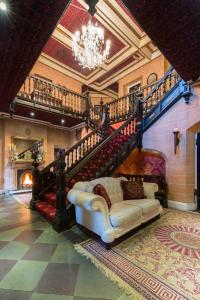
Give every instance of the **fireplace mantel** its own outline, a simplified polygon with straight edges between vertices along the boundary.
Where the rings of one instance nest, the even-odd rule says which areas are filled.
[[[17,178],[18,170],[32,170],[32,162],[34,161],[19,160],[21,161],[13,161],[11,162],[12,178],[12,184],[10,190],[14,191],[18,189],[17,182],[18,184]],[[44,161],[40,163],[40,168],[42,169],[44,166],[45,161],[44,163]]]

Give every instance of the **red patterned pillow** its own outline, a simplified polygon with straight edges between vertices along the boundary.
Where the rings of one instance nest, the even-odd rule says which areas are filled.
[[[103,186],[104,185],[98,184],[93,188],[94,195],[95,194],[102,196],[105,200],[109,209],[110,209],[112,204],[110,198],[107,193],[106,190]]]
[[[121,186],[123,190],[123,199],[126,200],[142,199],[146,198],[145,193],[144,195],[144,190],[142,181],[121,181]]]

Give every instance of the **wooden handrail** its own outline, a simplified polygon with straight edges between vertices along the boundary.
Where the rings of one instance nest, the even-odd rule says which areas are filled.
[[[51,110],[55,110],[75,116],[85,120],[88,107],[88,98],[63,86],[56,84],[44,79],[31,74],[27,76],[27,77],[19,91],[16,98],[16,101],[23,101],[23,104],[28,105],[26,104],[37,106],[42,106],[46,109]]]
[[[143,103],[144,102],[158,89],[165,81],[167,77],[171,74],[174,69],[172,66],[170,66],[167,71],[161,79],[157,81],[156,85],[154,86],[152,91],[144,98],[146,99],[143,99]]]
[[[145,113],[149,112],[149,109],[156,105],[161,99],[165,93],[170,91],[171,88],[178,82],[179,78],[178,74],[175,72],[173,73],[174,69],[171,65],[169,68],[162,78],[156,82],[147,85],[142,87],[137,91],[134,91],[114,100],[111,102],[107,104],[109,108],[109,113],[111,122],[118,122],[118,121],[126,119],[129,115],[133,113],[134,105],[134,95],[136,95],[138,91],[139,92],[143,94],[144,111]],[[169,90],[167,86],[167,85],[167,81],[169,81]],[[153,98],[154,95],[154,100]]]
[[[37,80],[43,82],[49,86],[51,86],[55,87],[59,89],[61,89],[67,92],[68,93],[70,93],[78,96],[84,99],[87,99],[87,97],[82,95],[83,94],[80,94],[69,89],[64,86],[57,84],[54,83],[44,79],[36,75],[30,74],[27,78],[29,77]]]
[[[127,127],[130,123],[132,121],[136,118],[137,112],[134,112],[122,125],[109,136],[103,141],[102,142],[99,146],[95,147],[96,148],[82,160],[81,164],[78,165],[73,168],[72,171],[67,174],[69,178],[73,177],[81,168],[83,168],[86,163],[104,146],[109,142],[113,141],[116,136],[120,134],[121,131]],[[138,101],[140,101],[139,98]]]
[[[75,144],[69,149],[65,152],[65,156],[66,156],[72,152],[76,149],[82,144],[95,134],[98,134],[98,130],[95,130],[91,132],[82,139]],[[43,174],[47,172],[53,167],[55,167],[56,163],[57,163],[58,159],[55,159],[53,162],[48,165],[42,170],[41,169],[41,174]]]

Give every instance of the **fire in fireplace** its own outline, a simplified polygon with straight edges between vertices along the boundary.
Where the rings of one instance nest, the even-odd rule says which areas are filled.
[[[17,174],[18,184],[18,189],[31,189],[32,187],[32,174],[31,170],[18,170]]]
[[[31,188],[32,186],[32,174],[30,172],[26,172],[22,177],[21,181],[22,179],[22,188]]]

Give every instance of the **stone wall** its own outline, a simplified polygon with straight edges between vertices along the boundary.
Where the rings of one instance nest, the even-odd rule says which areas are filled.
[[[44,142],[43,146],[44,156],[44,166],[48,164],[54,160],[54,147],[69,148],[77,142],[75,130],[71,131],[67,130],[58,129],[35,123],[19,120],[6,118],[2,118],[0,121],[0,153],[1,157],[0,162],[0,190],[8,191],[14,188],[14,164],[11,160],[11,137],[19,137],[25,139],[33,139],[37,140],[42,139]],[[83,128],[83,133],[80,135],[84,136],[86,133]]]
[[[185,104],[184,98],[177,103],[167,112],[152,126],[145,132],[143,142],[144,148],[148,148],[155,149],[163,153],[166,158],[166,175],[169,186],[169,200],[185,203],[194,203],[195,173],[195,134],[200,131],[200,84],[199,84],[192,88],[193,97],[192,95],[189,105]],[[179,128],[180,132],[180,143],[177,150],[177,154],[174,153],[174,136],[173,134],[174,128]]]

